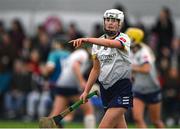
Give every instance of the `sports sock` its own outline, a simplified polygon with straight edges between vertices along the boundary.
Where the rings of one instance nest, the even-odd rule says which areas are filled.
[[[88,114],[90,115],[86,115],[84,118],[84,124],[85,128],[96,128],[96,120],[94,115],[92,114]]]

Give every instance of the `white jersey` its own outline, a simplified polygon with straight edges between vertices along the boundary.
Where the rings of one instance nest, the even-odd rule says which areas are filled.
[[[129,58],[130,54],[130,41],[129,37],[125,34],[124,33],[120,33],[114,40],[116,40],[121,41],[118,43],[121,43],[124,47],[124,49],[113,48],[96,45],[93,45],[92,50],[92,55],[97,57],[100,63],[100,68],[101,66],[99,78],[98,79],[104,87],[106,89],[107,89],[113,85],[116,82],[121,79],[126,79],[131,77],[131,62]],[[100,38],[105,38],[105,35],[104,35]]]
[[[142,48],[137,52],[134,54],[132,54],[132,64],[138,65],[140,66],[146,63],[149,63],[151,67],[150,73],[148,74],[141,73],[137,72],[134,73],[134,78],[133,91],[139,92],[142,93],[150,93],[158,91],[160,89],[160,85],[158,79],[155,66],[155,59],[154,55],[149,47],[144,44],[141,44]]]
[[[88,58],[88,54],[85,50],[81,49],[77,49],[79,50],[74,51],[67,59],[64,63],[63,65],[62,72],[59,77],[57,81],[57,86],[60,87],[72,88],[73,86],[75,88],[79,87],[79,82],[74,72],[73,67],[73,63],[77,61],[80,62],[81,66],[80,69],[82,74],[83,73],[84,73],[87,68],[89,63],[88,64],[89,59],[88,61],[89,56]]]

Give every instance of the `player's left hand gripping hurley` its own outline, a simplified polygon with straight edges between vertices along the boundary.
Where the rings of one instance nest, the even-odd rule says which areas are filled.
[[[51,118],[49,117],[44,117],[40,118],[39,123],[39,127],[42,128],[60,128],[62,127],[61,122],[62,119],[69,113],[76,109],[82,104],[83,104],[83,100],[80,100],[78,101],[66,109],[58,115]],[[95,95],[98,95],[98,91],[94,91],[90,93],[87,97],[87,99],[88,99]]]

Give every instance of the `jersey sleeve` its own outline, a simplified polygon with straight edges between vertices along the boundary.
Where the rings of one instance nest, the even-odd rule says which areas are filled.
[[[71,57],[71,58],[73,61],[77,61],[81,63],[86,62],[88,59],[88,55],[86,51],[82,50],[78,50],[74,53],[73,54]]]
[[[151,57],[149,51],[146,49],[142,49],[144,50],[140,52],[142,52],[140,58],[140,64],[150,63],[151,61]]]
[[[120,35],[115,38],[115,40],[117,40],[122,44],[120,45],[124,46],[125,51],[126,50],[130,50],[130,43],[131,43],[129,38],[126,34],[122,34],[122,32]]]
[[[49,66],[50,66],[54,67],[56,62],[56,58],[55,53],[51,53],[48,55],[47,64]]]
[[[98,52],[97,48],[98,46],[93,44],[92,48],[92,52],[91,52],[93,60],[94,59],[97,57],[97,52]]]

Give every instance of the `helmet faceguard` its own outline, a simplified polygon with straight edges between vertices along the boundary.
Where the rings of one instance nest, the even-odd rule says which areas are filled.
[[[124,20],[124,16],[123,12],[116,9],[109,9],[111,10],[106,10],[103,16],[104,20],[107,18],[114,19],[118,20],[119,22],[119,26],[118,31],[116,31],[107,30],[105,26],[105,22],[104,25],[104,29],[105,33],[109,36],[113,36],[117,34],[117,32],[119,32],[120,26],[121,24]]]

